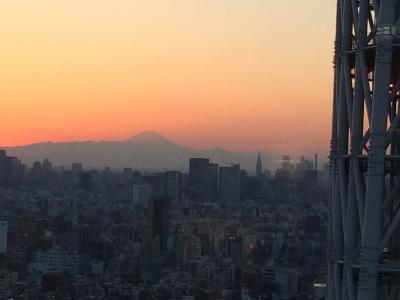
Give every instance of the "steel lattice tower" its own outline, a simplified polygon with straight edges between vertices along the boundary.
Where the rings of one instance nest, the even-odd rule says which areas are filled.
[[[329,238],[329,276],[328,287],[329,299],[369,300],[386,299],[400,299],[400,100],[400,0],[338,0],[334,66],[334,84],[331,153],[331,179],[332,189],[330,205]]]

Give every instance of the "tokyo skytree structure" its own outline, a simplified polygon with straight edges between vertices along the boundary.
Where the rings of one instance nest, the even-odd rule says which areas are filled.
[[[400,299],[400,54],[400,0],[338,0],[334,65],[334,76],[332,134],[330,159],[331,167],[331,186],[332,190],[329,210],[330,214],[328,238],[329,247],[328,260],[328,295],[330,300],[345,299],[371,300],[384,299]]]

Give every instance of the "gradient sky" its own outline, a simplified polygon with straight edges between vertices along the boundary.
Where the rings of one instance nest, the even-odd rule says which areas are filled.
[[[144,130],[156,130],[177,143],[198,148],[219,146],[233,150],[267,150],[291,153],[327,152],[330,136],[330,127],[335,1],[310,0],[306,1],[238,0],[23,0],[3,2],[0,14],[0,92],[1,106],[0,129],[0,145],[7,146],[46,141],[99,140],[121,140]]]

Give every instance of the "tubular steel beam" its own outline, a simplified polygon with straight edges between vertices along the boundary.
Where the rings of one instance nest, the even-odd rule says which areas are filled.
[[[331,197],[329,222],[328,299],[357,300],[398,299],[400,289],[400,254],[396,254],[400,245],[400,135],[398,131],[400,124],[399,102],[400,96],[400,47],[399,40],[400,0],[337,0],[337,11],[334,68],[334,83],[331,150],[330,154],[331,186],[332,190]],[[386,266],[390,266],[391,278],[387,280],[387,270]]]

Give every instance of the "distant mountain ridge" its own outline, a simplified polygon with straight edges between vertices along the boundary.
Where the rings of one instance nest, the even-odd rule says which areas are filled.
[[[130,142],[147,143],[170,143],[174,144],[172,142],[157,132],[155,131],[144,131],[127,139],[126,141]]]
[[[6,150],[9,155],[17,156],[26,164],[30,166],[37,160],[41,161],[47,158],[55,165],[68,167],[75,162],[81,162],[85,168],[97,168],[110,167],[116,169],[121,169],[127,167],[140,170],[156,171],[167,170],[176,170],[187,171],[189,164],[189,158],[194,157],[201,157],[208,158],[212,161],[221,165],[233,163],[240,163],[243,169],[247,170],[254,174],[258,152],[233,152],[227,151],[221,148],[216,148],[205,150],[199,150],[188,147],[178,145],[154,131],[145,131],[120,142],[110,141],[58,142],[53,142],[39,143],[23,146],[1,148]],[[262,155],[264,168],[274,169],[278,156],[271,153],[264,152]]]

